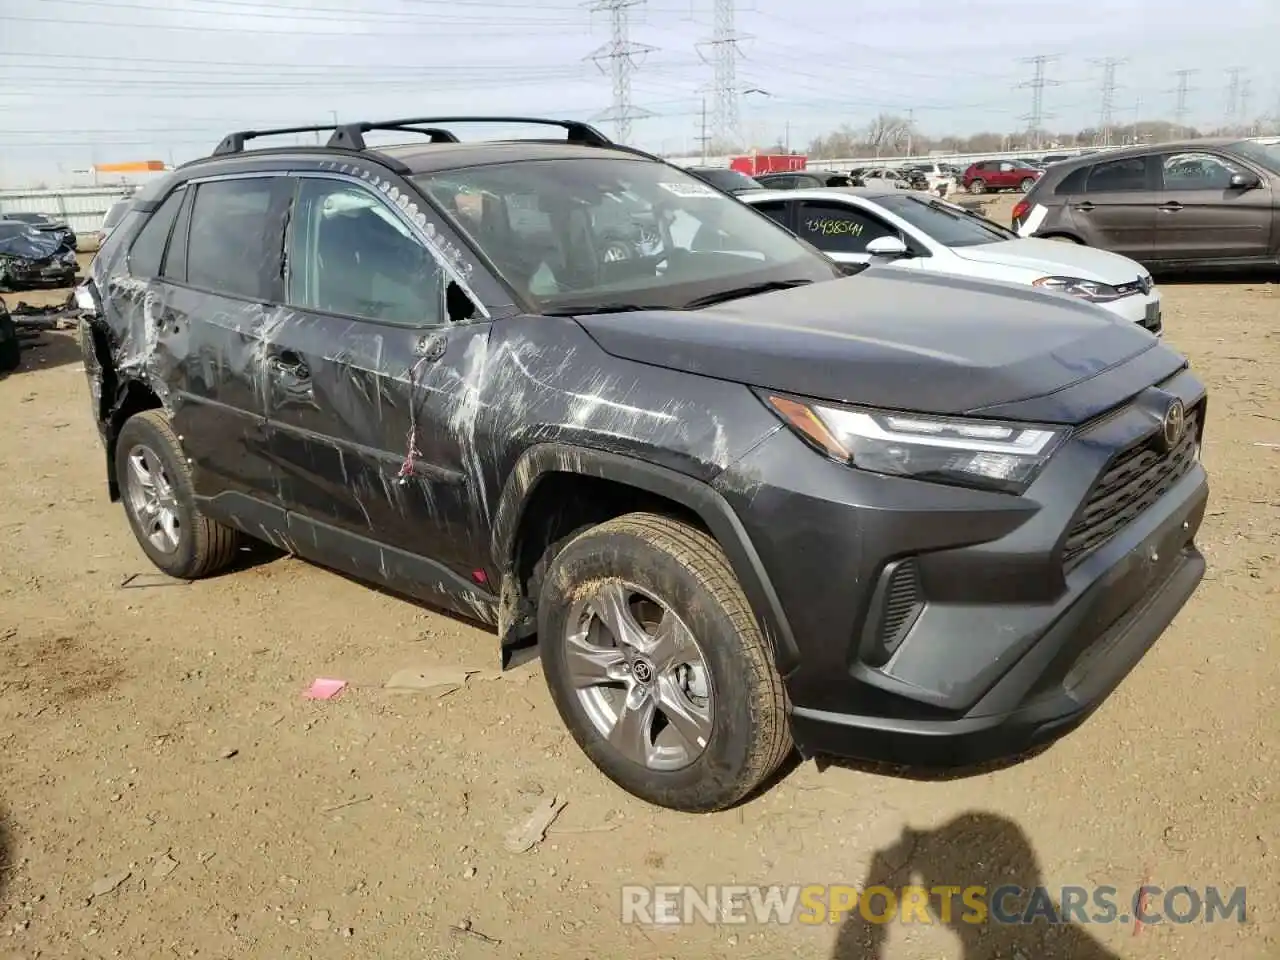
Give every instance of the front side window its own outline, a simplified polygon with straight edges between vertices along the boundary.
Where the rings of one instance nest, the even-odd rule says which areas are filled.
[[[428,250],[382,200],[363,187],[343,181],[304,177],[300,182],[294,208],[289,247],[288,303],[301,308],[406,326],[428,326],[443,323],[443,270]]]
[[[186,193],[185,188],[179,188],[171,193],[145,223],[131,246],[129,256],[129,272],[134,277],[150,279],[160,276],[162,262],[170,234]]]
[[[1224,159],[1209,154],[1197,153],[1166,154],[1162,159],[1162,166],[1164,189],[1168,191],[1210,190],[1221,191],[1230,189],[1232,176],[1245,171],[1243,167],[1231,164]]]
[[[1103,193],[1143,191],[1147,189],[1147,157],[1135,157],[1100,163],[1090,169],[1085,185],[1085,192],[1092,194]]]
[[[290,182],[287,177],[254,177],[203,182],[197,185],[187,245],[187,281],[193,286],[228,296],[272,303],[279,298],[279,281],[284,215],[288,206]]]
[[[801,202],[798,213],[799,225],[798,235],[824,252],[839,253],[865,253],[867,244],[878,238],[899,235],[897,231],[879,218],[852,206],[827,202]]]
[[[776,225],[688,173],[664,164],[620,158],[581,158],[493,164],[415,176],[413,181],[447,211],[508,282],[541,309],[555,312],[632,306],[681,308],[701,299],[760,283],[823,280],[840,276],[831,264]]]
[[[973,246],[1016,239],[1017,235],[995,223],[946,202],[908,195],[884,197],[878,201],[880,205],[935,241],[947,247]]]

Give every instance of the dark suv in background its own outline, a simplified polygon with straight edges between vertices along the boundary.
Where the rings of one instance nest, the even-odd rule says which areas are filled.
[[[1068,240],[1121,253],[1153,269],[1280,267],[1280,138],[1204,140],[1129,148],[1055,164],[1013,211],[1014,228],[1035,236]]]
[[[1206,412],[1205,389],[1181,356],[1142,329],[1074,299],[960,278],[868,269],[852,277],[769,218],[655,156],[617,144],[582,123],[521,120],[566,131],[568,138],[462,142],[448,129],[466,117],[341,125],[324,146],[245,149],[265,132],[230,134],[215,152],[148,185],[107,240],[80,290],[81,340],[111,498],[120,499],[143,552],[168,575],[195,580],[228,567],[244,535],[495,626],[506,663],[535,637],[554,704],[583,751],[612,779],[641,798],[688,811],[732,805],[766,780],[791,749],[914,764],[965,764],[1055,740],[1082,721],[1135,665],[1194,591],[1205,565],[1194,543],[1208,487],[1198,456]],[[624,210],[657,235],[622,259],[606,254]],[[426,142],[378,149],[363,139],[374,130],[421,135]]]

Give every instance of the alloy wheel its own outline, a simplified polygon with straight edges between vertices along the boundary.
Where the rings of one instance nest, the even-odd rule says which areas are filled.
[[[147,540],[159,551],[168,554],[177,551],[181,534],[177,500],[172,484],[159,457],[149,446],[139,444],[130,449],[127,460],[128,468],[125,483],[129,506]]]
[[[597,733],[626,758],[651,770],[679,770],[695,762],[705,749],[712,732],[713,697],[706,660],[691,630],[664,602],[632,584],[614,580],[598,583],[572,605],[564,638],[568,676],[580,704]]]

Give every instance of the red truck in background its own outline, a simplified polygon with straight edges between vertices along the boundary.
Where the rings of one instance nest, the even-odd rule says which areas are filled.
[[[807,164],[807,156],[798,154],[753,154],[731,158],[730,168],[751,177],[770,173],[791,172],[805,169]]]

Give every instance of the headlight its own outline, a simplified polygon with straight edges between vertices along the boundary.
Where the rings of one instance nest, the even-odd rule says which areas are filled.
[[[1105,302],[1119,299],[1125,295],[1115,287],[1104,283],[1071,277],[1050,276],[1033,280],[1033,285],[1044,289],[1066,294],[1093,302]]]
[[[839,407],[768,394],[767,403],[802,437],[830,458],[870,472],[1021,494],[1033,482],[1067,434],[1060,428]]]

